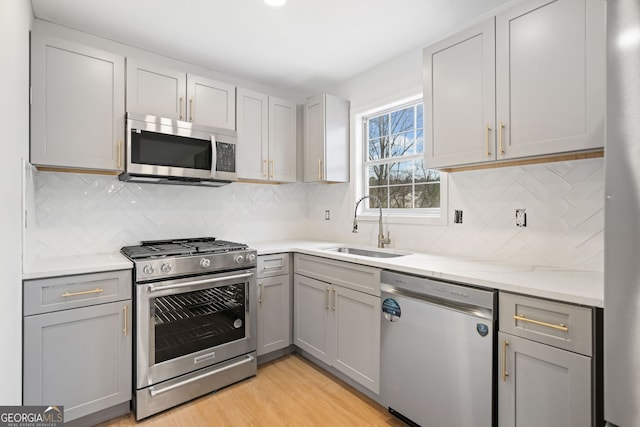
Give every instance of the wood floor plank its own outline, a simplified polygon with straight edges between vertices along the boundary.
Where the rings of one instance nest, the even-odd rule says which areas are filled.
[[[196,399],[137,423],[131,414],[103,423],[99,427],[156,426],[168,427],[197,426],[232,426],[236,427],[281,426],[309,427],[322,426],[383,426],[400,427],[406,425],[389,415],[385,408],[340,380],[325,372],[298,355],[290,355],[259,367],[257,376],[214,393]]]

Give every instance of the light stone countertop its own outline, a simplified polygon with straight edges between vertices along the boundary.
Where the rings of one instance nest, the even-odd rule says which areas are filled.
[[[118,253],[108,253],[104,254],[78,255],[63,256],[41,257],[35,258],[25,266],[22,277],[24,280],[80,274],[129,269],[133,268],[132,262],[122,254]]]
[[[394,258],[371,258],[325,250],[339,246],[346,246],[377,250],[376,248],[335,242],[296,240],[275,241],[249,242],[250,247],[257,250],[259,255],[287,252],[296,252],[406,273],[467,284],[590,306],[603,307],[604,289],[602,272],[572,270],[555,267],[516,265],[503,262],[421,253],[416,253]],[[132,269],[132,262],[119,253],[73,256],[38,257],[27,265],[23,274],[23,280],[127,269]],[[387,252],[406,253],[392,249],[383,249]]]
[[[339,246],[357,247],[377,250],[379,249],[357,245],[318,241],[293,241],[282,241],[252,242],[248,244],[261,255],[283,252],[295,252],[318,256],[412,274],[512,292],[589,306],[603,307],[604,291],[603,272],[597,272],[565,269],[558,267],[533,266],[510,264],[504,262],[421,253],[417,253],[393,258],[371,258],[325,250]],[[405,253],[410,251],[383,249],[387,252]]]

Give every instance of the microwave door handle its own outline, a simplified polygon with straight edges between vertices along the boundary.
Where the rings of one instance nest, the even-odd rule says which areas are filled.
[[[217,149],[216,137],[215,135],[211,135],[211,147],[212,151],[211,168],[211,177],[216,179],[216,175]]]

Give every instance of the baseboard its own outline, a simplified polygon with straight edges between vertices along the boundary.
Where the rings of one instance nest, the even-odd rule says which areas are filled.
[[[258,366],[268,363],[283,357],[290,354],[294,353],[296,348],[294,345],[291,345],[282,349],[276,350],[272,352],[258,356],[257,362]]]
[[[86,416],[64,423],[64,427],[81,427],[94,426],[112,419],[129,413],[131,409],[131,401],[127,401],[122,403]]]
[[[294,346],[296,355],[298,354],[328,373],[337,378],[361,393],[383,406],[380,395],[376,394],[367,388],[352,379],[332,366],[329,365],[312,355],[296,346]]]

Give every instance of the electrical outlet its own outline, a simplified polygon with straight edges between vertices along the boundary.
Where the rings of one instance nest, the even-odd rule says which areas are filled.
[[[463,221],[463,211],[461,210],[455,210],[454,213],[454,223],[459,224],[461,224]]]
[[[516,209],[516,226],[521,227],[526,227],[526,214],[525,209]]]
[[[328,221],[330,220],[330,210],[325,210],[325,220]]]

